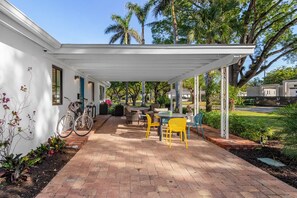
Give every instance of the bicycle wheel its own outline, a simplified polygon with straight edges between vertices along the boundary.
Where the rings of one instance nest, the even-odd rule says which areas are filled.
[[[74,126],[74,132],[79,136],[84,136],[88,134],[91,130],[93,126],[93,119],[88,115],[81,115],[83,116],[79,116],[76,120]]]
[[[57,127],[56,131],[59,136],[63,138],[68,137],[72,132],[74,123],[74,119],[73,116],[69,115],[64,115],[59,121],[57,125]]]

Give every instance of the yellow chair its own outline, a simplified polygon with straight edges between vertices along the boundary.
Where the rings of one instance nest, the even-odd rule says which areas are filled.
[[[150,131],[151,127],[159,127],[160,125],[160,123],[158,122],[152,122],[152,120],[149,114],[146,114],[147,121],[147,125],[146,138],[148,138],[150,134]]]
[[[186,143],[186,148],[188,148],[188,143],[186,130],[186,126],[187,120],[184,118],[171,118],[168,123],[168,127],[166,131],[166,142],[168,139],[168,135],[169,137],[169,146],[171,149],[172,137],[172,133],[179,133],[180,135],[180,139],[182,143],[182,137],[184,137],[185,145]]]

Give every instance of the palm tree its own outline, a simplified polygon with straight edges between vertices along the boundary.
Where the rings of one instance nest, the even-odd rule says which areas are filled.
[[[112,20],[116,23],[107,27],[105,31],[105,34],[114,33],[114,34],[111,38],[109,44],[113,44],[114,43],[118,40],[120,39],[120,44],[122,44],[129,45],[131,42],[131,37],[132,37],[139,43],[141,43],[141,39],[137,31],[132,28],[130,28],[130,21],[132,16],[132,12],[131,11],[123,18],[118,15],[112,15]]]
[[[115,33],[111,38],[109,44],[115,43],[116,41],[120,39],[120,44],[124,44],[127,45],[131,44],[131,37],[132,37],[139,43],[141,43],[141,39],[137,31],[132,28],[130,28],[130,21],[132,16],[132,12],[131,11],[123,18],[118,15],[112,15],[112,19],[115,23],[115,24],[108,26],[105,31],[105,34],[114,33]],[[128,102],[128,82],[126,82],[126,105]]]
[[[141,6],[135,3],[128,2],[126,6],[127,6],[128,9],[134,13],[138,20],[139,24],[141,24],[142,31],[141,38],[142,40],[141,44],[145,45],[145,32],[144,32],[147,18],[152,4],[149,2],[148,2],[141,7]]]
[[[188,36],[188,42],[191,43],[195,42],[199,44],[220,44],[224,43],[226,44],[231,42],[233,29],[235,29],[233,20],[234,22],[236,15],[232,12],[234,12],[234,7],[236,7],[238,2],[236,1],[229,1],[219,0],[221,1],[205,2],[201,1],[194,4],[198,8],[195,17],[195,24],[193,29],[189,31]],[[216,92],[215,87],[215,79],[217,75],[215,71],[210,71],[205,74],[206,94],[206,112],[212,111],[212,107],[213,105],[212,101],[214,96]]]
[[[173,41],[174,44],[177,44],[179,39],[178,38],[178,31],[176,14],[175,7],[175,0],[150,0],[151,3],[155,6],[153,10],[155,17],[162,14],[166,9],[170,9],[172,18],[172,24],[174,40]],[[181,82],[177,82],[175,83],[176,97],[176,107],[179,107],[181,102],[179,98],[180,94],[179,89],[179,83],[183,83]]]
[[[139,5],[135,3],[128,2],[126,6],[127,8],[135,14],[138,20],[138,21],[141,25],[142,30],[141,37],[141,44],[144,45],[145,43],[145,25],[152,3],[148,2],[142,7]],[[142,106],[145,106],[145,81],[142,81]]]
[[[151,3],[155,6],[153,10],[153,12],[156,18],[159,14],[160,16],[166,9],[170,8],[172,19],[172,24],[174,39],[174,44],[177,44],[178,42],[178,32],[177,21],[175,7],[175,0],[150,0]]]

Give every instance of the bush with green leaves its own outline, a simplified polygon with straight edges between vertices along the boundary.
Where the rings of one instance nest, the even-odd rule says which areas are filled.
[[[209,112],[204,112],[204,115],[203,122],[208,125],[214,128],[219,129],[220,127],[220,113],[216,111],[213,111]]]
[[[42,144],[34,150],[32,150],[26,155],[22,157],[22,154],[11,154],[4,157],[0,160],[1,169],[4,170],[4,175],[3,173],[2,177],[5,177],[6,181],[10,183],[14,183],[18,181],[20,181],[20,179],[25,179],[26,177],[24,174],[26,170],[27,169],[41,163],[47,156],[51,156],[55,153],[60,152],[65,148],[65,141],[59,138],[59,137],[54,136],[49,138],[47,143],[46,144]]]
[[[284,140],[283,138],[284,144],[283,153],[289,157],[292,158],[297,159],[297,103],[290,105],[282,108],[278,110],[278,114],[283,115],[281,118],[283,120],[284,124],[283,128],[283,132]]]
[[[121,104],[117,104],[116,106],[115,104],[114,110],[114,114],[111,115],[118,116],[123,116],[124,114],[124,106]]]
[[[241,137],[255,141],[259,141],[262,139],[266,139],[266,138],[269,134],[269,129],[264,123],[259,121],[251,122],[245,119],[234,114],[231,114],[229,118],[229,127],[230,133],[237,135]],[[221,117],[220,112],[216,111],[211,111],[213,112],[206,112],[204,118],[203,122],[208,125],[214,128],[219,129],[220,127],[220,123]]]
[[[15,154],[11,154],[4,157],[4,158],[0,160],[1,165],[1,169],[5,170],[4,171],[4,174],[1,176],[5,178],[8,183],[14,183],[20,180],[21,179],[26,179],[26,177],[24,174],[24,173],[28,166],[28,162],[25,158],[21,157],[21,154],[13,155]]]
[[[53,154],[53,152],[61,152],[65,147],[66,142],[59,137],[57,136],[53,136],[49,138],[48,141],[49,151],[50,153],[48,154]]]
[[[160,104],[161,107],[164,107],[166,103],[167,104],[170,104],[170,99],[165,95],[161,95],[163,96],[159,96],[157,100],[158,104]]]

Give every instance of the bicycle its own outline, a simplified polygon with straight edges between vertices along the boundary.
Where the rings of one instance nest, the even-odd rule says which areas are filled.
[[[65,97],[63,98],[67,99],[70,102],[68,106],[68,109],[66,115],[62,116],[60,120],[58,122],[56,130],[57,133],[60,137],[65,138],[69,136],[73,131],[79,136],[84,136],[88,134],[92,129],[93,125],[93,118],[88,115],[90,110],[88,107],[84,109],[84,112],[80,107],[81,102],[75,101],[77,102],[72,102],[69,98]],[[88,99],[84,99],[85,102]]]

